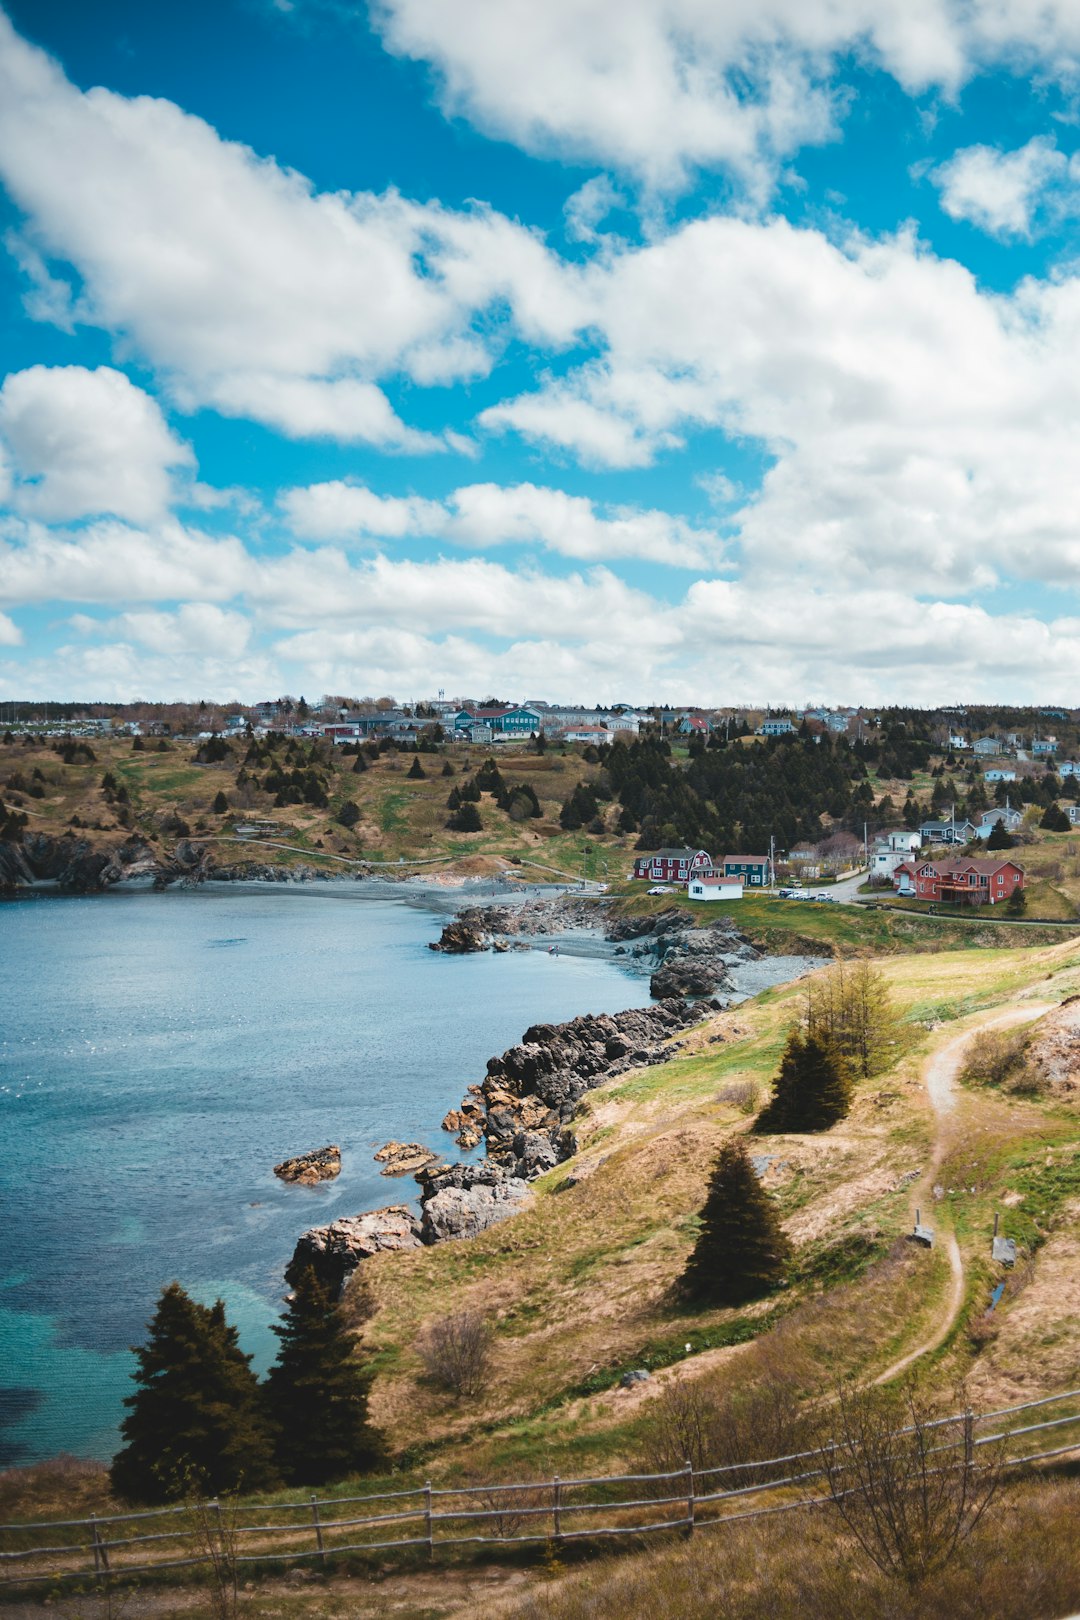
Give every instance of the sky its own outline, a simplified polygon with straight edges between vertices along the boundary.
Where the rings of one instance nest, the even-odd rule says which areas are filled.
[[[694,704],[1080,702],[1080,7],[1075,0],[370,0],[0,0],[0,697],[95,701],[343,694]]]

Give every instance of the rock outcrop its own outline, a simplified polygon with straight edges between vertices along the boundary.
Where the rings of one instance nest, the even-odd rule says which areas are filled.
[[[335,1178],[341,1171],[341,1154],[339,1146],[332,1144],[317,1150],[313,1150],[286,1160],[274,1167],[274,1174],[286,1182],[313,1185],[322,1181]]]
[[[429,943],[429,950],[451,954],[463,954],[486,951],[492,947],[492,937],[465,911],[444,926],[439,941]]]
[[[420,1223],[412,1210],[403,1205],[386,1207],[351,1217],[344,1217],[326,1225],[311,1229],[300,1236],[285,1274],[286,1280],[294,1286],[305,1268],[310,1267],[335,1298],[339,1297],[344,1284],[361,1261],[378,1253],[414,1249],[421,1246]]]
[[[477,1166],[457,1165],[419,1172],[417,1179],[421,1186],[421,1239],[427,1244],[473,1237],[519,1210],[532,1197],[526,1182],[499,1165],[488,1162]]]
[[[386,1144],[374,1154],[374,1160],[382,1165],[381,1174],[385,1176],[395,1176],[413,1174],[436,1161],[440,1157],[422,1144],[391,1141]]]
[[[719,1008],[715,1002],[693,1004],[673,999],[654,1006],[611,1015],[586,1015],[559,1025],[538,1024],[526,1031],[523,1042],[489,1061],[479,1097],[484,1109],[483,1128],[488,1156],[525,1181],[571,1156],[576,1148],[570,1123],[585,1092],[628,1069],[666,1061],[674,1049],[670,1038]],[[463,1109],[474,1101],[467,1096]]]

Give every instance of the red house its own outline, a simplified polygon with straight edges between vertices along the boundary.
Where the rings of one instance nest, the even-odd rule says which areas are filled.
[[[1007,901],[1013,892],[1024,889],[1025,877],[1023,869],[1011,860],[960,857],[955,859],[908,862],[898,867],[893,874],[893,885],[899,894],[926,900],[975,905],[994,904]]]
[[[640,856],[634,861],[633,877],[658,882],[688,884],[691,875],[711,875],[713,871],[712,857],[703,850],[664,848],[649,854]]]

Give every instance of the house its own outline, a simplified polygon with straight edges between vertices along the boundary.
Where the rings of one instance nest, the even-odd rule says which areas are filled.
[[[680,735],[708,737],[710,729],[709,723],[703,715],[694,714],[685,714],[680,720],[677,729]]]
[[[890,878],[899,865],[906,863],[921,845],[919,832],[904,830],[893,830],[883,835],[876,842],[870,861],[870,876],[877,879]]]
[[[1080,775],[1080,763],[1073,761],[1061,761],[1057,767],[1057,773],[1061,778],[1070,777],[1074,777]]]
[[[1008,900],[1013,892],[1024,889],[1024,871],[1015,861],[987,858],[961,858],[935,861],[914,861],[901,865],[893,875],[893,886],[900,895],[936,902],[977,905],[1001,903]]]
[[[527,737],[539,733],[543,723],[541,716],[537,711],[522,705],[508,705],[502,704],[460,710],[454,718],[454,730],[463,731],[478,723],[489,727],[493,738]]]
[[[952,751],[961,751],[969,749],[972,745],[961,734],[953,733],[948,736],[948,748]]]
[[[771,883],[771,864],[768,856],[746,855],[725,855],[718,869],[723,877],[741,877],[747,887],[763,887]]]
[[[585,725],[576,727],[568,727],[560,733],[563,741],[598,745],[603,746],[611,741],[610,735],[602,725]]]
[[[1031,752],[1036,757],[1043,757],[1055,754],[1058,748],[1057,737],[1037,738],[1033,740]]]
[[[974,752],[978,757],[995,757],[1003,752],[1003,744],[999,738],[986,736],[976,739],[973,746]]]
[[[757,729],[757,734],[763,736],[777,736],[794,734],[795,728],[790,718],[765,719]]]
[[[975,834],[974,824],[967,820],[959,821],[952,819],[948,821],[929,820],[921,824],[918,830],[922,844],[948,844],[961,845],[968,842]]]
[[[659,882],[687,884],[692,876],[715,874],[711,855],[702,850],[663,848],[650,854],[639,856],[634,862],[633,877]]]
[[[1080,825],[1080,805],[1064,805],[1062,807],[1072,826],[1076,826]]]
[[[698,875],[691,878],[688,885],[687,899],[698,901],[730,901],[743,899],[744,887],[742,878]]]
[[[1002,823],[1008,833],[1014,832],[1022,823],[1022,813],[1007,805],[987,810],[980,814],[974,835],[981,839],[988,838],[996,824]]]
[[[1005,768],[997,768],[985,771],[984,782],[1014,782],[1018,779],[1016,770]]]

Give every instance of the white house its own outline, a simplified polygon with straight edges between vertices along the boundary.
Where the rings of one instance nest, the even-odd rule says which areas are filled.
[[[728,901],[741,900],[745,891],[742,877],[702,876],[691,877],[686,894],[689,900],[704,901]]]
[[[793,733],[795,728],[790,718],[773,718],[764,720],[758,728],[758,735],[773,736],[789,735]]]
[[[1017,773],[1015,769],[1001,768],[988,770],[984,774],[984,781],[989,782],[1013,782],[1017,780]]]

